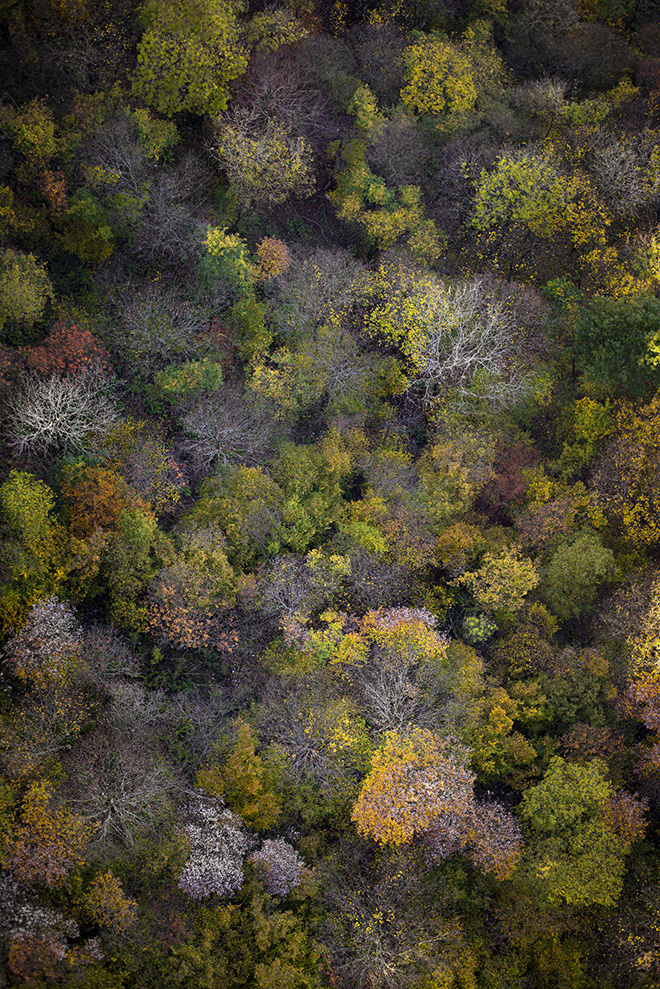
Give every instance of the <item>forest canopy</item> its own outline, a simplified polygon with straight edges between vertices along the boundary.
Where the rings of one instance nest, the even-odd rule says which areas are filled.
[[[660,20],[655,3],[636,0],[0,0],[0,986],[22,989],[654,989],[660,981],[660,633]]]

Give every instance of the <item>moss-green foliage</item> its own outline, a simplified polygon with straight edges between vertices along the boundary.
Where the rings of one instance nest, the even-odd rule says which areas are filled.
[[[277,553],[280,547],[281,518],[284,494],[280,486],[260,468],[240,466],[225,473],[219,481],[208,481],[202,487],[195,505],[187,518],[188,525],[203,527],[215,521],[221,526],[227,539],[229,558],[234,565],[242,569],[250,569],[259,558]]]
[[[578,616],[593,604],[599,584],[615,575],[616,570],[613,552],[602,544],[600,536],[596,533],[585,532],[569,543],[564,543],[557,548],[550,560],[546,571],[544,592],[547,601],[557,616],[564,620]]]
[[[529,828],[534,840],[521,867],[521,874],[535,885],[538,895],[552,904],[601,905],[609,906],[615,903],[622,889],[626,845],[612,830],[606,821],[604,812],[607,800],[612,794],[612,788],[604,773],[602,763],[594,760],[583,766],[573,765],[556,756],[552,761],[542,782],[526,791],[523,797],[521,816]]]
[[[38,262],[34,256],[13,250],[5,250],[0,259],[0,330],[14,326],[19,330],[30,330],[44,315],[48,302],[53,300],[53,288],[44,265]]]

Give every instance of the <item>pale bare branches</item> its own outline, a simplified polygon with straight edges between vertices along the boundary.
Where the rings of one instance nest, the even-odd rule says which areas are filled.
[[[5,431],[11,448],[18,454],[42,454],[55,449],[84,449],[91,438],[107,432],[118,419],[115,407],[109,396],[107,379],[91,370],[76,377],[64,377],[54,376],[47,378],[32,376],[25,378],[10,395],[7,401]]]

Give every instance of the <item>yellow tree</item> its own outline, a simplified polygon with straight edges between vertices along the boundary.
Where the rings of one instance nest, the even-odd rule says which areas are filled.
[[[232,809],[250,826],[260,830],[269,830],[277,823],[281,810],[281,801],[271,787],[264,765],[256,750],[256,739],[252,728],[241,717],[235,722],[236,738],[222,767],[217,761],[198,771],[196,784],[210,796],[226,799]]]
[[[237,16],[245,7],[241,0],[170,0],[160,3],[152,1],[144,5],[143,14],[147,26],[138,47],[138,63],[133,78],[133,92],[168,118],[181,111],[218,114],[227,107],[229,83],[243,73],[247,65],[247,53],[240,42]]]
[[[5,863],[20,882],[40,882],[51,888],[62,885],[72,869],[84,864],[86,850],[93,831],[81,818],[62,807],[55,807],[47,784],[41,781],[31,785],[24,796],[20,816],[7,849]]]
[[[406,66],[406,84],[401,93],[402,102],[413,113],[433,115],[436,119],[438,129],[445,132],[453,130],[462,124],[467,116],[474,108],[477,96],[470,60],[457,47],[441,37],[430,35],[407,49],[404,57]]]
[[[473,800],[473,775],[466,765],[460,749],[427,729],[415,728],[405,735],[394,730],[385,733],[380,748],[374,753],[371,772],[364,781],[351,816],[360,835],[373,838],[381,844],[403,845],[416,835],[427,830],[438,818],[447,815],[466,815]]]

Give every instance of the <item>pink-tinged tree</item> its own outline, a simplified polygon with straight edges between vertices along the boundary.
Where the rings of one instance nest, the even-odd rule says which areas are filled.
[[[248,861],[257,867],[261,873],[266,890],[272,895],[284,898],[297,886],[301,883],[304,873],[308,871],[304,862],[296,851],[289,843],[282,839],[266,839],[260,849],[249,856]]]
[[[249,840],[241,825],[240,819],[200,792],[192,797],[185,808],[186,821],[181,830],[183,835],[190,843],[191,852],[178,881],[179,888],[192,899],[199,900],[215,894],[221,896],[230,895],[241,888],[243,881],[243,859],[249,847]]]

